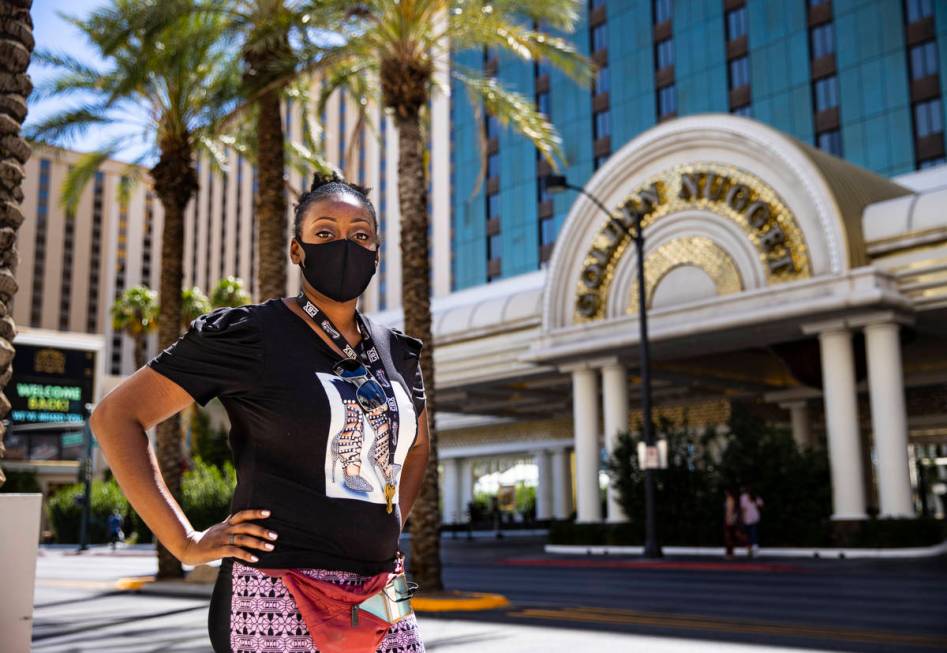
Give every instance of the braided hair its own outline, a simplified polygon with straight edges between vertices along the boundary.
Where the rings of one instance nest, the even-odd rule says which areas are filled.
[[[349,194],[359,201],[369,214],[376,231],[376,238],[380,239],[378,232],[378,222],[374,206],[368,197],[371,188],[348,182],[335,171],[329,175],[316,171],[314,175],[309,191],[302,194],[294,207],[294,233],[296,238],[301,241],[301,228],[304,216],[309,207],[317,201],[338,194]]]

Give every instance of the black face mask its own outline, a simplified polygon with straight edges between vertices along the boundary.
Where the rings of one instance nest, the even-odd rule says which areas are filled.
[[[361,295],[369,283],[377,268],[377,250],[369,250],[351,239],[340,239],[324,243],[304,243],[297,238],[296,241],[305,253],[305,260],[300,264],[305,278],[314,289],[336,301],[348,301]]]

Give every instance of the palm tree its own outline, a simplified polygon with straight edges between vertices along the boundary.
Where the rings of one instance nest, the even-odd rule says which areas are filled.
[[[202,315],[212,310],[211,303],[201,290],[196,285],[192,288],[184,289],[182,292],[181,317],[180,330],[185,331],[193,320]]]
[[[158,325],[158,314],[157,293],[143,286],[137,286],[126,289],[121,297],[113,303],[111,308],[112,328],[117,332],[126,332],[134,341],[134,358],[136,369],[145,365],[147,361],[147,335],[156,330]]]
[[[242,306],[251,302],[251,298],[244,290],[242,280],[231,275],[219,280],[211,295],[210,302],[214,308]]]
[[[205,149],[213,158],[221,151],[214,140],[224,117],[235,106],[240,77],[237,56],[220,45],[225,22],[211,14],[178,14],[174,24],[146,39],[134,31],[117,46],[110,42],[116,33],[130,34],[128,28],[151,3],[146,0],[114,0],[84,19],[68,19],[87,37],[105,65],[101,68],[49,52],[37,53],[42,62],[58,67],[62,73],[45,87],[45,94],[65,97],[78,91],[93,98],[84,105],[67,108],[30,128],[31,138],[64,141],[85,130],[111,124],[127,124],[139,118],[137,133],[118,135],[100,150],[83,157],[72,170],[64,186],[64,200],[73,201],[101,163],[136,137],[150,147],[135,164],[157,155],[157,161],[150,170],[153,187],[165,210],[162,237],[159,327],[160,347],[168,346],[180,336],[184,211],[199,187],[194,163],[198,152]],[[172,495],[180,499],[182,458],[179,416],[175,416],[158,425],[156,445],[160,470]],[[165,578],[183,576],[182,564],[159,542],[158,549],[158,577]]]
[[[431,323],[427,199],[424,147],[423,114],[435,89],[435,69],[449,58],[450,50],[493,48],[505,50],[527,61],[544,59],[582,83],[590,80],[591,66],[566,40],[521,26],[535,22],[570,33],[578,18],[578,0],[523,0],[518,2],[475,0],[366,0],[354,3],[343,0],[323,0],[313,4],[325,16],[346,15],[342,32],[344,43],[323,53],[330,83],[323,93],[350,85],[353,79],[378,81],[364,86],[377,89],[379,103],[389,111],[399,136],[398,185],[401,222],[402,295],[405,331],[426,342],[421,359],[422,376],[427,380],[427,407],[432,455],[412,515],[412,574],[427,591],[443,590],[440,556],[435,388]],[[466,86],[474,103],[530,140],[555,170],[557,156],[561,158],[560,140],[552,124],[524,97],[505,88],[494,79],[454,67],[449,73]]]
[[[8,0],[0,4],[0,418],[6,417],[11,405],[3,392],[12,372],[11,365],[14,355],[13,340],[17,332],[12,318],[11,302],[17,290],[14,271],[17,259],[16,246],[17,230],[25,218],[18,207],[24,196],[21,186],[24,172],[23,168],[31,153],[30,147],[20,136],[21,127],[27,113],[27,98],[33,88],[27,70],[34,44],[30,11],[32,0]],[[5,426],[0,422],[0,459],[4,454]],[[5,483],[6,477],[0,468],[0,487]]]

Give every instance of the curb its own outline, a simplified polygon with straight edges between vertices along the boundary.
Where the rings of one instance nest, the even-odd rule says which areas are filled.
[[[182,581],[156,581],[154,576],[142,576],[140,577],[124,577],[117,580],[114,584],[115,590],[133,592],[146,595],[211,598],[214,584],[210,583],[201,583]]]
[[[411,599],[411,604],[415,612],[446,612],[469,611],[485,611],[508,607],[510,603],[506,597],[498,594],[456,592],[454,597],[423,597],[417,596]]]
[[[492,610],[510,606],[507,598],[498,594],[463,592],[453,592],[453,596],[435,597],[415,597],[410,601],[415,612],[463,612]],[[154,576],[122,577],[113,584],[116,590],[148,595],[211,598],[213,590],[213,584],[182,581],[156,581]]]
[[[896,548],[764,548],[754,557],[856,559],[910,559],[934,557],[947,554],[947,541],[928,547]],[[633,555],[638,556],[643,554],[643,546],[596,546],[574,545],[547,545],[543,549],[550,554],[577,555]],[[666,546],[661,548],[666,555],[723,557],[725,553],[724,547],[686,547]],[[737,557],[746,557],[745,548],[736,551]]]

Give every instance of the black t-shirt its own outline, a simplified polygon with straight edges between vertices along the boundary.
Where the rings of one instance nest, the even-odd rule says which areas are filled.
[[[186,333],[147,364],[182,387],[201,405],[218,396],[231,420],[230,441],[238,480],[230,510],[269,509],[272,516],[254,521],[279,533],[273,552],[251,549],[260,560],[252,566],[276,568],[315,567],[371,574],[393,569],[401,527],[396,490],[394,511],[387,513],[382,472],[374,464],[375,428],[355,402],[355,385],[332,374],[331,367],[341,359],[309,325],[278,298],[258,304],[216,309],[195,319]],[[403,462],[417,435],[419,415],[426,400],[419,362],[422,341],[364,318],[381,356],[398,402],[400,420],[393,472],[399,481]]]

